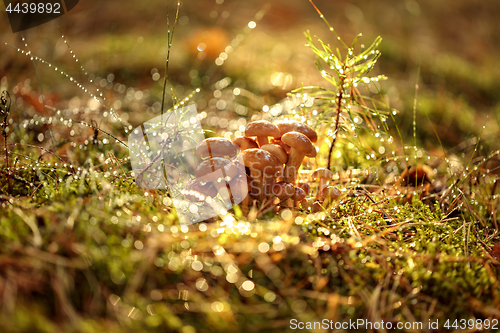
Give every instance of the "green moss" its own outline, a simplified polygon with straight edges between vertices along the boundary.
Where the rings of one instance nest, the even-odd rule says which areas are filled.
[[[378,318],[385,321],[417,321],[495,317],[500,306],[499,266],[489,253],[499,241],[498,225],[495,153],[489,153],[489,146],[456,150],[444,157],[427,140],[430,133],[448,131],[449,143],[456,139],[451,134],[480,135],[482,128],[470,128],[478,114],[471,94],[456,94],[468,83],[494,104],[496,71],[478,71],[454,56],[442,55],[432,65],[422,64],[424,87],[420,92],[416,114],[418,130],[414,137],[408,111],[401,117],[388,105],[380,85],[360,85],[361,103],[351,95],[339,108],[343,114],[331,160],[340,178],[335,184],[344,191],[342,198],[317,213],[297,209],[289,221],[271,211],[257,215],[250,223],[235,206],[233,226],[221,225],[221,219],[182,228],[166,191],[146,191],[137,187],[134,181],[126,147],[101,131],[95,145],[88,127],[78,127],[79,136],[68,136],[68,124],[58,120],[51,128],[65,139],[58,143],[56,157],[36,147],[38,135],[50,130],[32,110],[24,103],[17,108],[26,108],[26,115],[9,115],[16,122],[8,141],[23,144],[9,147],[10,169],[2,164],[0,187],[0,290],[2,297],[0,332],[161,332],[288,331],[290,318],[308,321]],[[298,89],[304,99],[293,115],[310,120],[321,136],[318,157],[306,167],[326,165],[335,122],[335,88],[330,85],[314,90]],[[111,51],[120,51],[133,70],[150,67],[149,52],[159,47],[163,37],[159,33],[145,49],[131,49],[138,36],[103,36],[96,42]],[[435,169],[430,188],[395,185],[404,169],[425,163]],[[271,96],[268,76],[276,69],[271,62],[252,72],[250,86]],[[398,66],[403,67],[407,54],[395,43],[380,46]],[[100,115],[67,110],[58,115],[87,123]],[[125,142],[127,132],[115,122],[107,122],[105,130]],[[432,88],[428,70],[449,83],[443,91]],[[152,114],[130,113],[131,122],[138,123]],[[205,84],[203,92],[211,101],[216,85]],[[232,79],[247,77],[245,66],[240,66]],[[317,98],[311,106],[303,94],[306,90]],[[414,96],[414,90],[405,86],[401,96]],[[324,52],[335,55],[338,50],[325,44]],[[123,110],[135,110],[134,102],[124,103]],[[404,101],[405,108],[412,109],[413,97]],[[227,73],[217,72],[212,76],[218,80]],[[249,118],[263,113],[245,111]],[[243,118],[222,110],[237,121]],[[244,106],[250,110],[259,98]],[[187,60],[172,59],[183,66]],[[361,66],[363,76],[370,69]],[[206,136],[224,135],[215,131]],[[227,101],[237,103],[234,95]]]

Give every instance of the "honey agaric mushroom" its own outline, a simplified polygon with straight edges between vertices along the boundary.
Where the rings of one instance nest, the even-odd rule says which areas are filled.
[[[241,175],[245,174],[245,168],[242,164],[242,160],[240,161],[239,162],[239,157],[238,160],[234,161],[229,164],[226,164],[223,168],[224,174],[225,172],[226,181],[230,181],[235,178]]]
[[[202,141],[196,146],[195,151],[196,156],[203,159],[207,158],[218,157],[223,157],[232,158],[236,156],[238,151],[238,147],[233,143],[229,140],[224,138],[218,137],[212,137],[214,138],[209,138]]]
[[[313,143],[317,142],[317,134],[311,127],[304,123],[298,121],[292,120],[279,120],[274,122],[280,131],[280,135],[281,137],[285,134],[292,131],[298,132],[303,134],[307,136]]]
[[[292,184],[287,183],[283,182],[276,182],[271,188],[271,194],[275,196],[281,201],[283,201],[291,197],[295,194],[295,190]]]
[[[295,184],[297,177],[298,171],[305,156],[311,157],[315,157],[317,152],[315,148],[312,143],[307,136],[303,134],[298,132],[293,131],[286,133],[282,136],[282,141],[286,144],[290,146],[290,152],[288,160],[285,167],[285,178],[286,182],[290,183]]]
[[[433,173],[433,169],[426,165],[417,165],[416,167],[412,167],[403,171],[400,178],[401,185],[406,186],[410,185],[411,186],[416,186],[431,182]]]
[[[248,192],[249,182],[248,176],[245,174],[241,174],[229,181],[230,195],[234,203],[239,205],[243,215],[246,216],[250,200],[250,197]]]
[[[231,191],[230,187],[232,186],[234,180],[239,177],[242,176],[246,177],[245,166],[244,168],[243,162],[241,157],[238,157],[238,159],[228,164],[224,165],[223,170],[222,170],[224,174],[224,178],[226,182],[226,189],[222,188],[221,196],[226,200],[231,201],[234,205],[234,203],[238,202],[238,198],[234,198]],[[225,198],[226,193],[230,197]],[[248,192],[248,189],[245,190]]]
[[[297,187],[296,186],[294,193],[294,194],[292,197],[294,204],[295,207],[299,208],[299,204],[305,199],[306,195],[306,194],[301,188]]]
[[[268,137],[280,137],[280,130],[273,124],[268,121],[264,120],[258,120],[260,121],[255,121],[248,124],[245,130],[245,137],[257,137],[257,141],[260,147],[264,145],[269,143]]]
[[[303,209],[307,210],[312,209],[313,203],[316,202],[317,202],[315,197],[308,197],[304,199],[300,204],[301,205]]]
[[[222,157],[214,157],[201,161],[203,162],[199,163],[195,170],[195,174],[196,178],[199,178],[214,172],[220,169],[222,169],[227,165],[231,164],[231,161],[229,159]]]
[[[201,178],[202,176],[204,180],[208,182],[213,182],[217,191],[219,191],[224,200],[229,199],[226,184],[224,180],[226,176],[224,171],[228,169],[224,168],[231,166],[231,161],[225,158],[221,157],[212,157],[214,158],[209,158],[199,163],[195,170],[195,174],[196,178]]]
[[[288,155],[284,149],[280,146],[276,144],[266,144],[260,148],[267,151],[277,158],[280,164],[279,169],[274,179],[267,182],[269,184],[270,184],[274,183],[277,178],[282,178],[283,176],[283,166],[288,160]]]
[[[321,211],[324,210],[323,206],[316,200],[315,200],[312,205],[311,207],[311,211],[312,213],[316,213]]]
[[[288,155],[285,150],[284,148],[277,144],[268,144],[261,146],[262,147],[260,148],[269,152],[278,159],[281,164],[285,164],[288,160]]]
[[[281,139],[282,138],[271,138],[270,143],[280,145],[288,154],[290,150],[290,147],[282,142]]]
[[[256,141],[250,138],[246,137],[240,137],[233,140],[233,143],[239,146],[241,151],[252,148],[259,148],[259,147]]]
[[[318,196],[317,198],[319,202],[323,204],[324,207],[328,206],[331,203],[340,197],[342,194],[340,190],[333,186],[326,186],[328,187],[324,187],[320,192],[319,190]]]
[[[208,197],[212,198],[216,196],[218,192],[211,182],[206,182],[202,179],[196,178],[189,181],[181,192],[187,200],[196,201],[204,201]]]
[[[311,175],[311,176],[313,180],[317,180],[319,183],[316,198],[320,199],[319,198],[320,193],[323,188],[326,187],[332,176],[332,172],[329,170],[325,168],[317,168]]]
[[[301,203],[302,208],[312,213],[316,213],[324,210],[324,208],[318,200],[314,197],[309,197],[304,200]]]
[[[304,183],[300,182],[297,185],[297,187],[301,188],[306,194],[307,195],[309,195],[310,191],[310,187],[311,188],[309,184],[308,183]]]
[[[252,188],[251,192],[256,195],[259,200],[264,199],[264,189],[269,186],[265,183],[263,185],[263,178],[267,180],[269,176],[275,175],[279,168],[279,160],[270,153],[264,150],[258,148],[246,149],[241,154],[245,167],[249,168],[250,172],[250,176],[252,180],[251,187]]]

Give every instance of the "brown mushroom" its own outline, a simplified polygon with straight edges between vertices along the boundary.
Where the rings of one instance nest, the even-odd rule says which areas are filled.
[[[326,186],[328,187],[324,187],[321,191],[319,191],[317,198],[319,202],[323,204],[324,207],[326,207],[331,203],[340,197],[342,194],[340,190],[333,186]]]
[[[306,197],[301,203],[301,205],[302,209],[307,210],[310,208],[315,199],[316,198]]]
[[[259,147],[256,141],[248,137],[240,137],[233,140],[233,143],[239,146],[241,151],[252,148],[259,148]]]
[[[214,157],[212,158],[206,159],[199,163],[195,170],[195,174],[196,178],[199,178],[209,174],[213,173],[218,170],[222,169],[227,165],[231,164],[230,160],[223,157]],[[215,177],[213,181],[217,180]]]
[[[268,144],[261,146],[262,147],[260,148],[269,152],[278,159],[281,164],[285,164],[288,160],[288,155],[285,150],[285,149],[280,146],[281,145],[273,144]]]
[[[292,197],[295,193],[295,191],[293,185],[288,183],[282,182],[276,182],[271,188],[271,194],[275,196],[281,201],[283,201],[287,199]]]
[[[231,166],[231,161],[225,158],[221,157],[212,157],[214,158],[209,158],[199,163],[195,170],[195,174],[196,178],[201,178],[202,176],[204,180],[208,182],[212,182],[217,190],[221,195],[224,200],[231,201],[227,190],[227,186],[225,180],[226,175],[225,173],[226,167]]]
[[[300,203],[305,199],[306,195],[306,194],[301,188],[297,187],[296,186],[294,193],[294,194],[292,197],[294,204],[295,207],[299,208]]]
[[[433,169],[426,165],[417,165],[416,167],[412,167],[403,171],[401,175],[400,180],[402,186],[416,186],[421,185],[425,183],[430,183],[433,177]]]
[[[321,206],[315,197],[306,197],[301,203],[302,208],[308,211],[315,212],[319,211],[321,208]]]
[[[271,194],[275,196],[279,199],[280,203],[281,206],[292,208],[293,206],[293,200],[292,198],[295,193],[295,189],[293,185],[282,181],[279,182],[274,184],[271,189]]]
[[[235,161],[234,161],[229,164],[224,165],[223,169],[225,176],[225,180],[230,182],[233,179],[239,176],[240,175],[244,175],[246,174],[244,164],[243,166],[243,161],[241,157],[237,157],[239,158]]]
[[[284,149],[280,146],[275,144],[266,144],[260,148],[267,151],[277,158],[280,164],[279,169],[274,179],[270,180],[267,184],[271,184],[275,182],[277,178],[282,179],[283,177],[283,166],[288,160],[288,155]]]
[[[279,161],[272,155],[268,152],[264,150],[255,148],[245,150],[241,154],[245,167],[249,168],[252,181],[251,188],[251,192],[256,195],[259,200],[261,200],[265,197],[264,192],[266,187],[270,187],[265,183],[263,185],[263,177],[268,182],[269,177],[273,177],[279,169]]]
[[[224,138],[218,137],[212,137],[214,138],[209,138],[202,141],[196,146],[195,151],[195,155],[200,158],[205,159],[203,158],[223,157],[232,158],[236,156],[238,151],[238,147],[233,143],[229,140]]]
[[[311,212],[314,213],[319,212],[324,210],[323,206],[320,204],[318,200],[315,200],[312,205],[311,208]]]
[[[273,124],[266,120],[258,120],[260,121],[255,121],[248,124],[245,130],[245,137],[257,137],[257,141],[260,147],[264,145],[269,143],[268,137],[279,137],[280,133],[279,129]]]
[[[315,143],[318,139],[317,134],[311,127],[304,123],[294,120],[284,119],[286,120],[279,120],[274,122],[280,131],[280,136],[282,136],[286,133],[293,131],[301,133],[305,135],[309,138],[311,142]]]
[[[233,203],[239,205],[242,212],[243,216],[247,216],[250,199],[249,192],[248,193],[249,181],[248,177],[244,174],[240,174],[229,182],[230,195],[233,201]]]
[[[332,172],[329,170],[325,168],[317,168],[311,175],[311,176],[313,180],[317,180],[319,183],[316,198],[320,199],[319,198],[320,193],[323,188],[326,187],[332,176]]]
[[[285,180],[290,183],[295,184],[297,177],[298,171],[305,156],[311,157],[315,157],[317,152],[311,141],[309,140],[307,136],[301,133],[292,131],[292,132],[285,133],[282,137],[282,141],[286,144],[290,146],[290,152],[288,160],[285,167]]]
[[[307,195],[309,195],[310,191],[310,187],[311,188],[309,184],[308,183],[304,183],[300,182],[297,185],[297,187],[301,188],[306,194]]]
[[[271,138],[270,143],[280,145],[288,154],[290,150],[290,147],[282,142],[281,139],[282,138]]]

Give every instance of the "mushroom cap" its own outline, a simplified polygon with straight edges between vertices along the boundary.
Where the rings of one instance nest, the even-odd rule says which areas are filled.
[[[270,141],[270,143],[280,145],[288,154],[290,150],[290,147],[282,142],[281,139],[282,138],[272,138]]]
[[[293,197],[291,198],[296,202],[300,202],[305,199],[306,195],[306,194],[301,188],[297,187],[296,186]]]
[[[302,189],[306,194],[307,196],[310,192],[310,188],[311,188],[309,184],[307,183],[305,183],[299,182],[297,186],[298,187]]]
[[[252,148],[259,148],[259,147],[256,141],[248,137],[240,137],[233,140],[233,143],[239,146],[241,151]]]
[[[195,174],[196,178],[202,177],[210,174],[231,164],[231,160],[221,157],[214,157],[201,161],[203,162],[199,163],[195,170]]]
[[[312,179],[331,179],[332,175],[332,172],[329,170],[325,168],[317,168],[311,175]]]
[[[229,164],[224,165],[224,170],[226,177],[229,177],[229,181],[239,176],[240,175],[245,175],[245,167],[244,167],[242,159],[239,162],[240,158],[237,159],[239,160],[234,161]]]
[[[281,201],[291,197],[295,194],[295,191],[293,185],[289,183],[281,182],[279,182],[272,185],[271,190],[271,194],[272,194],[280,199]]]
[[[311,212],[314,213],[322,211],[323,209],[322,205],[320,204],[318,200],[317,200],[313,202],[311,206]]]
[[[315,157],[317,152],[315,148],[312,143],[307,136],[301,133],[295,131],[291,131],[284,134],[281,139],[283,143],[287,144],[292,148],[302,153],[306,156],[311,157]]]
[[[245,137],[251,137],[255,136],[278,137],[281,135],[279,130],[277,126],[273,124],[266,120],[258,120],[260,121],[255,121],[248,124],[245,130]]]
[[[280,120],[273,123],[278,127],[280,131],[280,135],[282,136],[286,133],[293,131],[299,132],[307,136],[313,143],[317,141],[317,133],[310,127],[308,125],[298,121],[292,120]]]
[[[317,203],[316,198],[314,197],[306,197],[301,203],[302,208],[307,210],[311,209],[312,210],[314,204]]]
[[[238,204],[248,195],[249,181],[248,177],[244,174],[238,176],[234,178],[229,182],[230,194],[236,204]]]
[[[411,168],[404,170],[401,176],[402,180],[402,186],[409,186],[407,185],[414,186],[419,185],[425,183],[430,183],[433,178],[433,172],[432,168],[426,165],[417,165],[416,167],[412,166]]]
[[[186,199],[194,201],[204,201],[206,197],[215,197],[218,193],[217,189],[213,185],[213,183],[209,182],[204,182],[206,181],[196,178],[191,180],[186,184],[185,189],[183,189],[181,193],[185,195]]]
[[[285,164],[286,163],[288,159],[288,155],[285,150],[284,148],[277,144],[266,144],[260,148],[269,152],[278,159],[281,164]]]
[[[252,168],[260,170],[264,170],[264,172],[269,173],[276,172],[279,167],[279,162],[277,158],[267,151],[262,149],[256,148],[251,148],[253,149],[248,149],[242,152],[241,155],[243,159],[245,167]]]
[[[331,201],[330,202],[335,200],[339,198],[342,194],[340,190],[333,186],[326,186],[328,187],[324,187],[319,193],[319,195],[318,199],[323,200],[329,199]]]
[[[195,155],[201,158],[224,157],[232,158],[236,156],[238,151],[238,147],[228,139],[219,137],[212,137],[202,141],[196,146],[195,151]]]

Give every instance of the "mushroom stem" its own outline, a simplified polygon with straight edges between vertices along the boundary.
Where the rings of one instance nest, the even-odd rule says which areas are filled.
[[[265,192],[266,196],[267,196],[271,195],[273,186],[276,182],[277,178],[283,173],[283,169],[282,165],[278,164],[275,166],[277,167],[271,167],[270,169],[272,170],[267,170],[268,168],[264,168],[264,185],[266,193]]]
[[[316,197],[320,202],[321,200],[321,195],[320,193],[322,192],[323,188],[327,187],[328,184],[331,179],[332,175],[331,171],[327,169],[323,168],[318,168],[311,174],[312,178],[317,180],[319,184],[318,183],[318,188]]]
[[[262,202],[264,192],[262,184],[262,180],[263,176],[261,171],[258,169],[251,167],[250,168],[250,178],[252,179],[251,186],[251,192],[257,195],[258,200]]]
[[[321,193],[324,188],[327,187],[328,183],[328,180],[321,178],[319,182],[318,190],[316,195],[316,199],[319,199],[317,200],[322,201],[322,198]]]
[[[321,178],[319,182],[319,188],[318,186],[319,191],[318,192],[322,190],[328,183],[328,180],[323,178]]]
[[[336,187],[332,186],[327,186],[322,189],[318,194],[318,201],[323,204],[324,207],[326,207],[341,196],[343,194]]]
[[[297,186],[303,190],[306,194],[307,195],[309,195],[310,191],[310,185],[307,183],[305,183],[299,182]]]
[[[284,177],[287,183],[290,183],[295,186],[295,183],[297,179],[298,171],[303,160],[305,156],[306,155],[293,148],[291,148],[290,151],[289,158],[286,164],[284,173]]]
[[[240,208],[243,215],[246,216],[248,212],[248,205],[250,200],[248,190],[249,180],[248,176],[240,174],[229,182],[230,194],[232,201],[233,205],[239,205]]]
[[[284,134],[281,139],[286,144],[290,146],[290,151],[287,163],[285,169],[285,178],[287,182],[295,186],[299,168],[305,156],[312,157],[316,157],[316,151],[313,145],[307,136],[301,133],[292,131]]]
[[[269,196],[271,192],[271,189],[275,182],[276,181],[276,177],[274,175],[270,174],[265,174],[264,177],[264,182],[265,192],[266,196]]]
[[[306,194],[301,188],[297,187],[294,192],[295,192],[293,196],[292,197],[294,206],[297,208],[300,208],[300,202],[301,202],[305,199],[306,195]]]
[[[257,136],[257,141],[259,145],[259,147],[262,147],[264,145],[269,144],[269,141],[267,136]]]
[[[279,182],[274,184],[271,188],[271,192],[279,201],[281,205],[282,206],[291,208],[293,205],[293,200],[290,198],[294,195],[295,191],[294,187],[291,184],[282,182]]]
[[[245,167],[246,166],[250,172],[252,193],[262,202],[265,197],[265,192],[268,187],[263,183],[263,179],[267,180],[267,175],[272,176],[276,178],[275,174],[279,164],[277,159],[267,151],[260,149],[248,149],[242,152]]]
[[[248,212],[250,196],[247,194],[243,200],[239,205],[243,216],[247,216]]]

